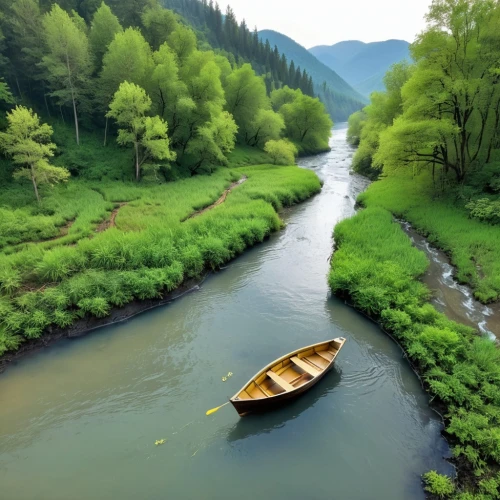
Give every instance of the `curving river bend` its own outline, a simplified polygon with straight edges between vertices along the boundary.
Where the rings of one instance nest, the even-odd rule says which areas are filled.
[[[11,499],[247,499],[397,499],[424,498],[419,475],[430,469],[451,472],[444,458],[449,449],[440,435],[441,423],[428,406],[428,400],[397,346],[372,323],[329,295],[326,279],[332,246],[331,231],[336,222],[353,214],[356,195],[367,186],[362,178],[348,174],[353,150],[345,142],[345,124],[334,129],[331,153],[301,160],[302,167],[314,169],[324,182],[323,192],[309,201],[284,213],[288,228],[243,255],[218,274],[210,276],[198,290],[169,305],[76,340],[67,340],[22,360],[0,376],[0,481],[2,498]],[[207,418],[204,411],[225,402],[256,371],[271,360],[298,347],[338,336],[349,339],[331,373],[317,386],[294,403],[273,413],[240,419],[230,406]],[[221,378],[230,371],[235,374],[224,383]],[[154,447],[155,440],[165,438],[166,444]]]

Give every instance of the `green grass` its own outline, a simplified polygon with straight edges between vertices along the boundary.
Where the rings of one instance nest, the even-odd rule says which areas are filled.
[[[454,485],[447,479],[432,472],[424,476],[427,491],[444,498],[478,499],[500,498],[500,476],[497,471],[500,458],[500,352],[492,341],[476,336],[471,328],[450,321],[428,303],[429,291],[419,280],[429,264],[424,254],[415,248],[388,211],[380,207],[371,206],[352,218],[344,221],[336,226],[334,234],[337,249],[332,260],[329,284],[335,294],[349,298],[355,307],[363,311],[379,322],[402,346],[424,381],[426,388],[445,417],[446,431],[453,445],[453,453],[458,469],[458,484]]]
[[[179,286],[185,279],[198,277],[207,268],[216,269],[283,226],[277,211],[281,208],[301,201],[320,191],[320,183],[315,173],[296,167],[281,167],[262,165],[219,170],[211,176],[201,176],[164,184],[109,181],[73,180],[65,186],[57,186],[53,191],[45,190],[42,210],[26,194],[19,198],[8,193],[0,203],[5,211],[17,215],[27,229],[16,233],[16,223],[12,221],[6,228],[7,232],[26,242],[37,236],[55,237],[67,221],[74,221],[67,236],[52,240],[14,245],[15,241],[10,241],[0,252],[0,353],[17,348],[23,340],[41,337],[51,326],[67,327],[82,316],[106,317],[112,307],[122,306],[135,299],[155,298]],[[248,177],[247,181],[233,190],[224,203],[200,216],[182,222],[192,213],[215,202],[230,184],[244,176]],[[95,228],[120,201],[128,203],[121,207],[116,218],[116,227],[96,234]],[[48,227],[42,235],[38,227]]]
[[[404,175],[390,176],[374,183],[359,198],[360,203],[368,207],[383,207],[395,215],[408,221],[433,244],[442,249],[449,255],[452,263],[457,269],[457,278],[462,282],[470,284],[474,289],[476,298],[486,303],[498,300],[500,296],[500,226],[492,226],[475,219],[470,218],[467,211],[446,197],[440,197],[435,189],[434,190],[429,174],[422,174],[414,178]]]

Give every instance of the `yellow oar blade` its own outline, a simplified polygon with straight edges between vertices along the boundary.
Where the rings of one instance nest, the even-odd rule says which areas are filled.
[[[215,413],[216,412],[220,409],[230,403],[228,402],[218,407],[211,409],[206,412],[206,416],[208,416]]]

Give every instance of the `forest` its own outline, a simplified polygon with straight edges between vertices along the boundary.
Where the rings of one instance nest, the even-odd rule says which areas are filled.
[[[500,357],[496,343],[463,325],[450,321],[430,304],[431,291],[421,281],[429,266],[425,255],[414,247],[397,222],[402,219],[409,222],[434,245],[445,251],[456,270],[456,281],[472,286],[476,299],[484,303],[495,303],[500,297],[500,233],[499,229],[500,155],[500,5],[486,0],[435,0],[429,9],[427,27],[410,47],[413,62],[395,64],[385,76],[385,92],[373,92],[369,105],[349,118],[348,140],[357,148],[353,165],[355,171],[376,180],[357,200],[365,209],[352,219],[344,221],[335,228],[334,236],[337,247],[329,278],[331,289],[376,320],[403,348],[445,423],[445,435],[453,447],[453,461],[458,475],[452,479],[431,471],[424,476],[427,492],[438,498],[481,499],[499,498],[500,422]]]
[[[257,75],[252,66],[202,42],[180,16],[156,2],[49,2],[34,0],[15,0],[2,2],[1,80],[0,163],[0,353],[17,349],[27,340],[37,339],[54,328],[66,328],[84,316],[102,317],[133,300],[159,297],[179,286],[184,280],[198,277],[207,269],[215,269],[282,226],[276,211],[310,196],[321,188],[316,175],[293,166],[297,155],[327,150],[332,122],[319,99],[281,82],[278,88],[267,88],[265,77]],[[246,181],[217,214],[191,219],[189,215],[213,203],[233,182]],[[310,80],[304,76],[305,92]]]

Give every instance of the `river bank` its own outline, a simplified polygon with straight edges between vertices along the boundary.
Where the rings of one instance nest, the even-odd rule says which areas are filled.
[[[467,284],[472,287],[476,299],[485,304],[493,303],[500,298],[500,226],[490,225],[471,218],[464,208],[450,200],[433,185],[431,175],[426,171],[412,177],[411,173],[394,173],[372,184],[368,190],[360,195],[359,202],[366,207],[381,207],[393,213],[395,217],[408,221],[416,231],[425,237],[430,243],[446,253],[456,270],[455,277],[459,283]]]
[[[334,233],[336,248],[332,261],[329,282],[333,293],[349,299],[355,307],[374,319],[398,341],[423,380],[425,387],[445,417],[445,433],[454,447],[454,463],[457,467],[457,491],[495,492],[500,485],[497,481],[495,464],[500,456],[500,443],[496,438],[499,431],[496,418],[500,408],[496,394],[500,394],[500,354],[492,340],[477,336],[472,328],[450,321],[430,304],[430,291],[420,280],[426,273],[429,264],[423,252],[414,247],[410,239],[388,211],[379,207],[370,207],[336,226]],[[446,478],[433,474],[425,476],[428,492],[449,497],[455,492],[455,486]]]
[[[83,197],[90,192],[101,197],[108,205],[119,203],[121,207],[115,218],[115,226],[100,232],[76,233],[77,241],[70,244],[62,239],[27,244],[13,252],[0,252],[0,283],[3,293],[0,302],[0,354],[15,351],[23,344],[39,345],[44,343],[45,334],[61,336],[74,325],[77,332],[105,323],[107,316],[132,302],[160,300],[190,280],[196,280],[208,270],[215,270],[282,227],[278,213],[282,208],[305,200],[321,190],[320,181],[314,173],[297,167],[281,167],[261,165],[219,171],[213,175],[182,180],[163,185],[137,185],[117,182],[100,186],[98,194],[90,185],[82,184]],[[81,199],[74,203],[83,210],[76,214],[72,227],[81,226],[81,218],[89,222],[88,204]],[[199,213],[219,201],[213,209]]]
[[[331,477],[339,498],[365,499],[367,490],[373,498],[424,500],[420,476],[431,467],[442,473],[453,473],[445,458],[450,452],[441,434],[442,422],[428,406],[428,398],[396,345],[376,325],[330,294],[325,278],[332,246],[331,228],[341,220],[354,214],[355,199],[368,183],[363,177],[349,174],[352,150],[345,142],[345,128],[335,128],[330,154],[300,160],[300,165],[317,173],[324,184],[320,194],[280,213],[287,226],[233,260],[223,271],[211,274],[197,291],[125,322],[70,341],[65,339],[14,364],[0,378],[0,479],[5,497],[66,499],[161,498],[167,491],[174,499],[211,498],[232,499],[237,488],[242,498],[325,498],[332,495]],[[321,383],[292,404],[272,413],[241,419],[229,406],[208,419],[204,412],[228,400],[262,365],[297,347],[339,336],[349,339],[331,373]],[[240,488],[250,477],[259,478],[250,489]],[[285,483],[275,481],[278,474],[288,478]],[[157,439],[166,439],[164,446],[154,446]],[[30,477],[44,477],[43,481],[26,481]],[[221,381],[231,371],[234,375],[225,382]]]

